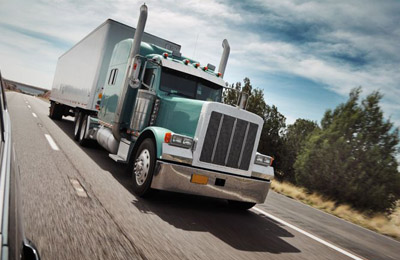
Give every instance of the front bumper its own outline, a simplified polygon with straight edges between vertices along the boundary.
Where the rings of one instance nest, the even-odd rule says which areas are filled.
[[[224,199],[256,203],[263,203],[265,200],[269,190],[271,182],[267,180],[260,180],[247,177],[243,177],[225,174],[208,170],[200,169],[162,161],[157,161],[151,186],[152,188],[162,190],[185,193]],[[208,178],[208,184],[200,184],[192,183],[191,180],[192,174],[197,174],[209,177]]]

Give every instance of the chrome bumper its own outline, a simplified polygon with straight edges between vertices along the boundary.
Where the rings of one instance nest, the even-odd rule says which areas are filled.
[[[231,175],[216,172],[212,171],[185,166],[161,161],[157,161],[151,186],[152,188],[162,190],[185,193],[224,199],[249,202],[258,203],[264,203],[270,187],[271,181],[254,179]],[[208,178],[208,184],[200,184],[192,183],[191,180],[192,174],[197,174],[209,177]]]

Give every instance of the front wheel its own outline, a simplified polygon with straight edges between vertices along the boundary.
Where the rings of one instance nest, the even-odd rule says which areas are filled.
[[[240,210],[246,210],[251,208],[257,204],[255,203],[250,202],[246,202],[238,201],[228,200],[229,206],[232,208]]]
[[[154,170],[155,166],[156,156],[156,151],[154,141],[150,138],[146,138],[140,145],[135,155],[133,162],[133,176],[132,174],[133,191],[140,197],[144,197],[148,196],[152,192],[151,185]]]

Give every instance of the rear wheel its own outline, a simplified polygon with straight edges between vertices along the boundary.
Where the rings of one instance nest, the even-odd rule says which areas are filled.
[[[80,130],[81,130],[82,114],[79,112],[77,112],[75,116],[74,125],[74,139],[78,141],[79,140]]]
[[[86,125],[87,125],[88,116],[82,113],[80,117],[82,122],[80,127],[79,136],[78,140],[80,145],[82,146],[86,146],[88,142],[88,139],[85,138],[87,129]]]
[[[133,190],[137,195],[141,197],[145,197],[151,194],[153,190],[151,188],[151,184],[153,176],[155,166],[156,156],[156,151],[154,141],[150,138],[146,138],[140,145],[135,155],[133,162],[132,173]]]
[[[228,200],[229,206],[232,208],[240,210],[246,210],[251,208],[256,205],[256,203],[246,202],[238,201]]]

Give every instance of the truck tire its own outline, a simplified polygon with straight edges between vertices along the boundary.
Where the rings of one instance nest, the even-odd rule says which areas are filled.
[[[256,203],[248,202],[236,201],[232,200],[228,200],[229,206],[234,209],[241,210],[246,210],[251,208],[256,205]]]
[[[62,105],[58,104],[55,103],[57,102],[51,101],[50,109],[49,113],[49,117],[54,120],[61,120],[63,113],[63,109]]]
[[[78,111],[75,115],[74,126],[74,139],[78,141],[79,139],[80,132],[82,124],[81,125],[82,121],[82,114],[79,112]]]
[[[88,142],[88,139],[85,138],[86,132],[86,126],[88,118],[88,116],[86,114],[80,113],[81,123],[82,121],[80,128],[79,134],[78,141],[81,146],[86,146]]]
[[[145,197],[149,196],[152,192],[151,185],[152,180],[155,166],[156,158],[156,150],[154,142],[152,138],[148,138],[143,140],[135,154],[133,161],[132,160],[133,167],[129,167],[132,169],[132,180],[133,192],[140,197]]]

